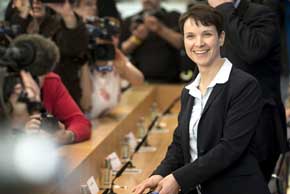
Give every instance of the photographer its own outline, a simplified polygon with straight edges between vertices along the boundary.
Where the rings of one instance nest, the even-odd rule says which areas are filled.
[[[117,48],[119,41],[118,37],[119,35],[119,21],[114,18],[104,17],[106,18],[95,18],[94,24],[88,24],[88,30],[90,34],[89,55],[88,65],[84,66],[82,73],[82,84],[83,96],[81,102],[81,106],[88,114],[90,118],[95,118],[105,114],[113,107],[116,106],[119,101],[121,93],[121,82],[122,78],[126,80],[134,86],[142,84],[144,79],[142,73],[130,63],[126,56]]]
[[[69,94],[58,75],[50,71],[59,59],[59,51],[55,44],[49,40],[37,35],[23,35],[16,38],[13,42],[16,46],[32,43],[35,47],[37,44],[41,45],[32,56],[43,54],[43,57],[34,60],[33,64],[27,67],[28,71],[21,69],[19,75],[20,73],[21,82],[16,82],[15,86],[13,87],[6,88],[6,95],[11,106],[11,124],[13,128],[21,129],[25,127],[25,132],[38,132],[50,135],[60,144],[68,144],[83,141],[89,138],[91,133],[91,124],[85,117]],[[21,91],[25,91],[25,100],[20,100]],[[48,52],[38,51],[42,49],[47,49]],[[44,65],[40,68],[35,66],[42,64]],[[6,82],[7,86],[12,84]],[[40,103],[43,108],[39,108]]]
[[[21,25],[23,33],[38,33],[53,40],[60,49],[60,56],[61,54],[60,63],[55,67],[55,72],[59,74],[70,93],[76,102],[79,103],[81,91],[79,77],[79,71],[85,60],[85,56],[88,40],[85,26],[81,19],[74,12],[70,3],[72,0],[66,0],[62,3],[43,3],[45,2],[49,2],[49,0],[32,0],[30,5],[30,0],[11,0],[11,1],[6,10],[6,20],[12,24],[17,24]]]
[[[121,47],[123,52],[130,55],[133,64],[143,72],[146,80],[158,82],[177,82],[179,73],[179,50],[182,46],[182,36],[178,31],[178,19],[180,14],[176,12],[168,12],[164,9],[160,7],[160,0],[142,0],[143,10],[140,12],[126,19],[125,19],[121,34]],[[157,51],[159,55],[155,55]]]

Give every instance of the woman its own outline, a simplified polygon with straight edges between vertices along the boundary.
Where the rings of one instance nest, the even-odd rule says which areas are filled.
[[[60,77],[56,74],[51,72],[54,66],[59,60],[59,51],[56,45],[50,40],[35,34],[31,35],[23,35],[19,36],[14,40],[14,44],[33,40],[43,46],[39,47],[51,52],[49,54],[43,53],[43,55],[38,57],[44,58],[27,68],[31,70],[28,72],[21,70],[20,73],[22,85],[18,83],[11,92],[7,92],[12,107],[11,114],[11,122],[14,128],[21,129],[25,128],[25,132],[42,132],[53,137],[58,144],[68,144],[83,141],[89,139],[91,134],[91,124],[89,120],[87,120],[63,84]],[[32,109],[38,111],[29,111],[31,115],[28,115],[26,105],[38,103],[39,101],[46,111],[59,121],[59,125],[54,125],[52,131],[47,132],[42,125],[45,119],[41,116],[39,108]],[[22,90],[26,92],[29,103],[25,104],[19,101],[19,96]],[[52,63],[45,66],[43,61],[45,59]],[[36,82],[32,77],[31,72],[37,78],[38,84]],[[43,67],[36,68],[35,66],[39,66],[42,65]],[[39,51],[36,55],[41,53]]]
[[[119,43],[120,21],[113,17],[98,18],[91,8],[86,5],[79,4],[75,8],[85,22],[94,23],[94,30],[99,32],[98,38],[94,33],[90,33],[89,56],[88,64],[84,65],[81,70],[81,79],[82,97],[80,103],[82,110],[86,112],[88,117],[92,119],[102,116],[109,112],[114,107],[118,104],[121,94],[122,84],[125,83],[128,87],[128,83],[134,86],[143,84],[144,80],[144,76],[129,60],[118,48]],[[88,1],[85,2],[96,3],[95,1]],[[100,56],[96,56],[98,52]],[[96,43],[92,44],[93,40]]]
[[[74,12],[69,0],[66,0],[61,3],[44,3],[40,0],[11,0],[6,12],[5,20],[11,24],[19,27],[18,31],[22,33],[34,34],[36,33],[52,39],[57,45],[59,47],[61,56],[60,61],[55,68],[54,71],[61,77],[62,81],[77,104],[80,104],[81,92],[79,74],[81,68],[85,61],[85,57],[88,40],[87,32],[84,24],[79,16]]]
[[[192,61],[196,63],[199,70],[199,74],[194,81],[183,89],[181,99],[181,109],[178,119],[178,125],[174,133],[173,142],[169,147],[165,158],[151,176],[133,189],[136,194],[140,194],[147,188],[154,189],[161,194],[177,194],[180,189],[182,193],[196,192],[204,194],[266,194],[270,193],[261,173],[256,159],[253,138],[258,121],[262,106],[261,101],[261,92],[257,82],[253,77],[242,71],[235,69],[229,60],[220,56],[220,48],[224,42],[225,35],[222,29],[222,17],[218,12],[206,5],[197,5],[189,9],[180,19],[180,24],[184,37],[184,43],[187,55]]]

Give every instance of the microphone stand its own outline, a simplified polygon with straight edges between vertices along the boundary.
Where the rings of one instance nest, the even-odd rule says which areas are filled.
[[[148,130],[146,134],[138,144],[135,148],[134,152],[131,154],[130,159],[130,160],[125,163],[122,167],[116,174],[114,178],[112,180],[110,186],[111,187],[107,189],[101,194],[117,194],[114,191],[114,183],[116,179],[122,175],[125,170],[129,167],[133,167],[132,160],[135,153],[138,152],[138,151],[147,138],[149,133],[153,127],[156,122],[158,118],[158,116],[156,116],[152,122],[150,124],[148,128]]]
[[[178,96],[178,97],[174,99],[170,105],[164,110],[160,116],[159,115],[155,116],[155,118],[153,119],[148,127],[147,133],[145,135],[142,139],[137,145],[134,150],[134,151],[130,157],[130,164],[129,168],[130,168],[134,167],[131,161],[132,161],[134,154],[137,153],[146,140],[147,140],[149,133],[153,128],[158,119],[165,115],[166,114],[170,113],[170,111],[172,108],[180,98],[180,96]]]
[[[127,161],[122,167],[116,174],[112,181],[111,180],[110,188],[106,189],[103,193],[104,194],[116,194],[113,189],[115,180],[120,176],[122,175],[122,174],[129,165],[130,165],[131,161]]]
[[[114,191],[114,183],[116,179],[122,175],[125,170],[129,167],[133,168],[132,160],[134,155],[136,154],[147,139],[150,131],[152,130],[155,124],[159,118],[160,116],[157,115],[151,122],[148,128],[147,132],[140,142],[139,142],[135,148],[133,153],[131,154],[130,158],[122,167],[116,174],[114,178],[112,180],[110,186],[111,187],[107,189],[101,194],[116,194]],[[170,105],[161,115],[162,116],[168,113],[169,113],[170,110],[180,98],[179,96],[178,98],[174,99],[174,100]]]
[[[170,105],[163,111],[162,116],[166,114],[170,113],[171,108],[172,109],[176,102],[179,102],[177,101],[181,98],[180,97],[179,95],[178,97],[174,99]]]

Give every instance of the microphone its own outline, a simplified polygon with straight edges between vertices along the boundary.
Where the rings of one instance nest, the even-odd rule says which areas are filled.
[[[132,162],[133,156],[137,153],[148,137],[149,134],[151,130],[152,130],[158,119],[164,115],[169,113],[171,108],[173,107],[180,98],[181,97],[178,97],[173,100],[173,101],[169,106],[169,107],[162,112],[161,116],[155,116],[148,127],[148,128],[147,132],[139,143],[138,143],[130,157],[130,160],[125,163],[122,167],[116,174],[112,181],[111,180],[111,184],[110,188],[105,190],[102,194],[116,194],[113,189],[115,180],[122,175],[122,174],[128,167],[133,166]]]
[[[133,156],[136,152],[138,152],[140,148],[144,143],[148,137],[150,131],[153,129],[154,125],[158,119],[159,117],[160,116],[156,116],[151,122],[149,126],[148,127],[147,133],[146,133],[142,139],[137,145],[134,150],[133,154],[131,156],[131,160]]]
[[[43,75],[53,70],[55,66],[59,61],[60,57],[60,53],[58,48],[54,42],[49,39],[37,34],[24,34],[15,38],[10,44],[1,60],[0,64],[10,67],[12,67],[15,72],[19,71],[23,69],[29,72],[34,76]]]
[[[109,189],[107,189],[102,193],[105,194],[116,194],[113,189],[115,180],[120,176],[124,173],[123,172],[127,169],[127,167],[131,165],[131,161],[127,161],[122,167],[116,174],[112,181],[111,180],[111,185]]]
[[[114,178],[112,179],[110,188],[105,190],[102,194],[116,194],[113,189],[115,180],[122,175],[125,170],[129,167],[132,166],[132,159],[134,155],[140,148],[144,143],[147,138],[149,133],[158,119],[160,117],[156,116],[153,121],[152,121],[148,127],[148,130],[146,134],[135,148],[134,152],[131,154],[130,159],[130,160],[126,162],[116,174]]]

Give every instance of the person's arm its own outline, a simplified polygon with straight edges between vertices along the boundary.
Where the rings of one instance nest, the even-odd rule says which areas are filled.
[[[146,16],[144,19],[145,26],[151,31],[155,33],[168,42],[174,47],[177,49],[178,49],[182,48],[183,44],[183,39],[181,34],[168,27],[158,20],[156,17],[152,16]]]
[[[50,76],[45,79],[43,87],[42,86],[43,92],[43,102],[44,106],[47,110],[49,112],[65,125],[65,129],[70,131],[74,133],[74,138],[73,142],[78,142],[83,141],[90,138],[91,132],[91,124],[89,120],[85,118],[84,114],[81,111],[70,95],[58,76],[54,75],[55,76]],[[68,134],[61,138],[67,138],[68,142],[72,140],[71,133],[66,133]]]
[[[54,34],[53,39],[56,43],[60,49],[62,59],[69,58],[73,58],[76,60],[83,58],[87,50],[88,40],[89,42],[89,36],[85,25],[82,20],[73,10],[72,6],[68,2],[68,0],[63,4],[53,4],[55,3],[45,4],[45,5],[54,10],[57,14],[57,16],[61,16],[61,20],[58,22],[61,22],[61,26],[58,31]]]
[[[180,127],[183,119],[184,119],[184,115],[183,114],[185,107],[187,104],[187,99],[189,98],[186,98],[188,94],[186,89],[183,89],[181,96],[181,109],[178,116],[178,124],[174,132],[173,136],[173,140],[169,147],[168,148],[165,158],[163,159],[161,163],[152,174],[155,175],[159,175],[163,177],[165,177],[171,173],[175,170],[184,165],[185,161],[184,160],[184,151],[182,148],[182,142],[181,138],[182,132],[183,129]]]
[[[147,38],[149,32],[145,25],[144,24],[140,24],[136,27],[137,28],[133,30],[131,34],[126,40],[122,42],[121,47],[122,51],[126,54],[130,54],[131,53],[137,48],[141,45],[142,45],[143,41]]]
[[[218,144],[213,147],[213,148],[203,155],[199,156],[195,161],[185,165],[172,173],[184,193],[186,193],[192,188],[208,180],[218,174],[221,173],[239,159],[248,147],[251,140],[255,132],[262,107],[261,92],[257,80],[252,79],[239,86],[239,88],[229,92],[231,94],[229,106],[228,110],[225,114],[225,124],[223,130],[223,135]]]
[[[175,170],[184,165],[184,152],[182,148],[181,141],[182,130],[180,127],[181,122],[183,117],[182,113],[184,112],[184,106],[186,106],[187,102],[186,94],[187,95],[188,95],[186,89],[183,89],[181,96],[181,109],[178,116],[178,125],[174,132],[173,138],[172,142],[168,148],[165,158],[163,159],[161,163],[152,174],[149,178],[146,179],[136,186],[134,187],[132,191],[136,194],[142,194],[147,189],[152,189],[155,191],[159,192],[160,188],[156,188],[162,185],[166,187],[169,185],[163,185],[162,181],[166,181],[168,180],[168,176]],[[170,193],[174,193],[175,194],[174,192],[170,192]],[[175,184],[171,184],[171,186],[173,185]]]
[[[93,89],[92,82],[90,74],[90,69],[88,64],[85,64],[81,69],[80,81],[82,92],[81,100],[80,101],[80,105],[83,111],[88,112],[91,110],[92,102],[92,97]]]
[[[30,17],[29,13],[31,10],[30,3],[29,5],[29,0],[22,0],[24,1],[18,0],[11,0],[11,3],[9,3],[6,9],[5,14],[5,21],[9,22],[9,24],[14,25],[19,25],[21,33],[26,33],[26,30],[30,20],[31,15]]]
[[[265,57],[271,52],[272,46],[276,44],[279,39],[277,31],[279,28],[277,21],[277,17],[275,13],[269,8],[265,6],[259,5],[256,6],[255,13],[251,13],[251,16],[243,16],[249,18],[246,23],[242,17],[240,17],[235,13],[235,9],[233,3],[224,3],[216,5],[216,9],[223,15],[224,21],[224,27],[226,35],[226,41],[228,41],[235,46],[233,48],[240,57],[249,64],[255,64],[255,62],[260,60]]]
[[[121,77],[127,80],[134,86],[141,85],[144,81],[144,77],[141,71],[138,70],[129,60],[117,47],[116,50],[116,55],[114,64]]]
[[[73,9],[68,0],[64,0],[66,1],[63,3],[50,3],[44,4],[48,7],[52,9],[61,16],[62,16],[62,18],[66,27],[66,28],[70,29],[74,29],[76,28],[78,23],[76,15],[73,10]]]

